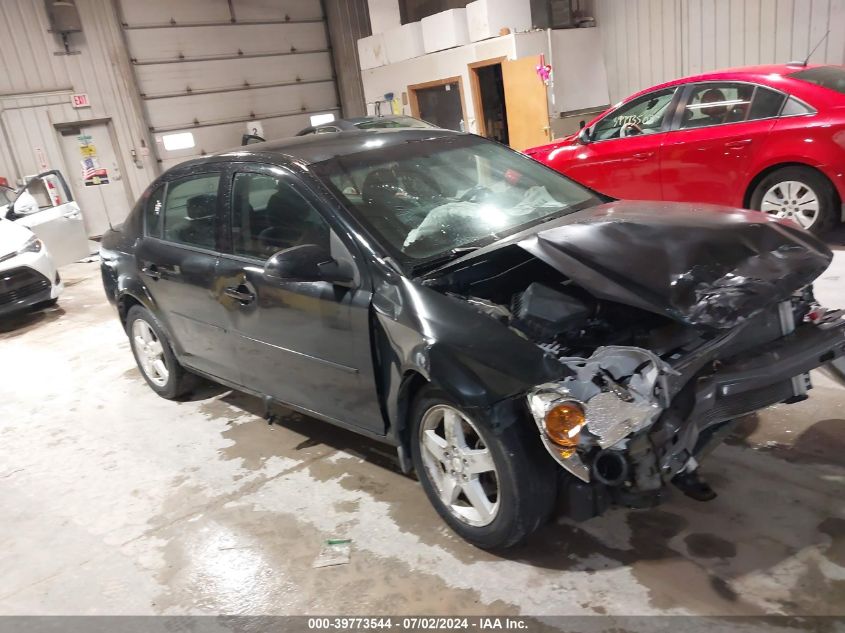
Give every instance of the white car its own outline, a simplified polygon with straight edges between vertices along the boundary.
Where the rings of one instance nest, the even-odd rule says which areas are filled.
[[[30,230],[24,226],[0,217],[0,318],[14,312],[34,307],[45,307],[56,302],[63,288],[59,274],[53,261],[42,241]]]
[[[5,188],[0,189],[0,216],[12,221],[29,229],[45,244],[57,266],[62,266],[86,257],[96,250],[96,244],[89,242],[80,208],[73,199],[71,192],[62,174],[55,169],[28,178],[24,186],[16,190]]]

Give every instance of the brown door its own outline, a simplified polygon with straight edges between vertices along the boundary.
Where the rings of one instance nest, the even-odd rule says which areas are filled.
[[[547,88],[536,72],[536,67],[539,63],[539,57],[532,56],[510,61],[502,61],[502,68],[509,143],[512,148],[521,151],[528,148],[550,142],[549,131],[550,127],[547,96]]]

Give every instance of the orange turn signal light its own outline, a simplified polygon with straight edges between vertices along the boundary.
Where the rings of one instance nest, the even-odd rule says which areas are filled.
[[[585,422],[585,414],[581,404],[573,401],[568,401],[554,405],[545,415],[545,430],[549,440],[562,447],[573,448],[578,445],[580,431]]]

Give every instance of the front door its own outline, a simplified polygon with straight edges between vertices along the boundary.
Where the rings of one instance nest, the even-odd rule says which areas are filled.
[[[660,159],[662,178],[663,199],[673,201],[710,203],[733,206],[741,206],[753,154],[761,152],[785,97],[782,93],[745,83],[727,82],[705,82],[691,85],[687,90],[684,107],[675,130],[669,133],[661,149]]]
[[[661,196],[661,182],[659,150],[666,136],[665,131],[670,113],[674,111],[676,88],[671,88],[647,94],[633,100],[606,115],[589,129],[590,142],[572,149],[573,158],[565,169],[566,175],[602,193],[621,199],[659,200]]]
[[[240,377],[231,340],[226,334],[226,313],[216,299],[217,246],[219,219],[218,191],[221,180],[221,172],[209,172],[172,180],[153,191],[145,202],[145,234],[135,249],[135,257],[139,272],[153,301],[155,314],[163,322],[173,338],[181,362],[189,367],[231,382],[240,383]]]
[[[88,237],[100,237],[110,228],[122,223],[130,209],[129,199],[122,179],[122,174],[113,147],[108,122],[100,122],[70,127],[62,127],[59,131],[63,154],[68,173],[65,174],[82,211],[87,231]]]
[[[38,175],[30,179],[23,188],[16,193],[14,202],[7,217],[27,227],[45,243],[47,250],[56,265],[61,266],[77,261],[89,255],[96,250],[96,245],[90,242],[87,237],[80,209],[73,199],[63,175],[57,171],[50,171]]]
[[[348,246],[342,242],[319,209],[320,203],[296,177],[278,168],[255,166],[236,174],[233,178],[231,200],[231,247],[220,257],[218,298],[227,311],[245,386],[275,399],[333,420],[378,434],[385,432],[375,386],[370,338],[369,310],[372,292],[358,273],[359,281],[351,288],[322,281],[300,282],[268,278],[263,273],[264,262],[274,253],[300,244],[318,244],[336,259],[352,261]]]

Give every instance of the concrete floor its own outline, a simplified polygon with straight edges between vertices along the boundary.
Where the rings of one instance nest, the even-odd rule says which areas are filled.
[[[104,301],[97,264],[76,264],[63,271],[67,288],[57,308],[0,325],[0,509],[0,614],[524,614],[845,614],[845,390],[818,372],[809,402],[773,408],[744,421],[742,432],[716,451],[702,467],[720,497],[703,505],[674,492],[666,505],[651,511],[616,510],[580,525],[562,519],[544,529],[530,545],[499,556],[477,550],[455,537],[434,512],[415,481],[396,472],[390,450],[327,424],[293,414],[271,428],[260,417],[258,400],[211,386],[182,404],[159,399],[142,381],[112,308]],[[354,539],[350,564],[315,570],[311,568],[322,541],[332,536]],[[820,296],[829,305],[845,306],[845,252],[841,252],[818,286]]]

